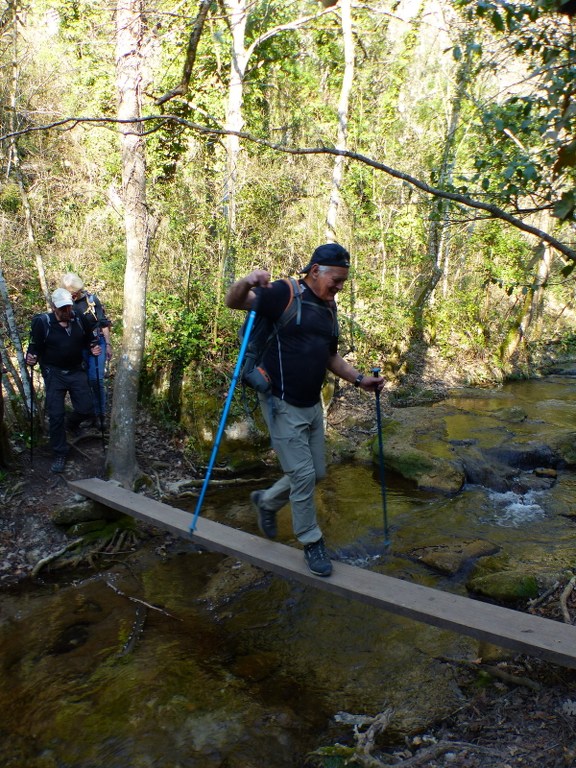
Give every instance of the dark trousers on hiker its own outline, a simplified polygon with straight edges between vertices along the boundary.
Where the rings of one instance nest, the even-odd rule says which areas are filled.
[[[259,395],[261,409],[269,430],[272,446],[278,458],[284,474],[272,487],[263,491],[259,501],[263,507],[272,511],[276,511],[289,502],[291,509],[294,534],[303,545],[318,541],[323,536],[318,524],[314,499],[315,485],[326,475],[325,454],[324,417],[321,403],[310,407],[300,408],[290,405],[286,401],[273,397],[272,408],[266,395]]]
[[[66,394],[70,395],[73,411],[68,420],[68,427],[72,429],[78,428],[81,422],[93,418],[94,414],[92,396],[86,372],[83,368],[66,370],[52,366],[43,366],[42,371],[45,384],[46,398],[46,410],[49,421],[49,438],[50,446],[55,455],[66,456],[69,449],[66,437],[65,402]]]

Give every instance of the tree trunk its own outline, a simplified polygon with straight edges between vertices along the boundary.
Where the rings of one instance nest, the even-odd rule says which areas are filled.
[[[457,70],[455,88],[451,103],[450,118],[444,144],[440,167],[438,171],[438,187],[443,188],[451,187],[453,179],[453,172],[456,159],[456,139],[461,117],[463,100],[468,89],[472,73],[473,57],[469,43],[474,39],[474,30],[466,29],[460,36],[459,42],[461,49],[465,52]],[[449,200],[439,198],[433,200],[428,237],[428,252],[434,273],[440,271],[436,284],[442,275],[444,280],[443,292],[445,296],[448,292],[449,266],[448,229],[451,204]],[[430,302],[434,301],[434,290],[429,295]]]
[[[19,380],[15,375],[15,384],[23,398],[29,417],[31,406],[31,396],[27,370],[25,362],[24,353],[7,287],[1,267],[0,268],[0,304],[4,310],[4,314],[7,331],[7,336],[16,354],[20,376]]]
[[[8,158],[7,165],[9,174],[12,169],[20,192],[25,219],[28,243],[31,251],[34,255],[41,289],[48,309],[50,309],[50,293],[47,283],[42,254],[38,245],[35,234],[32,209],[21,169],[19,152],[16,138],[14,134],[8,141]],[[17,117],[18,107],[17,96],[20,91],[19,82],[18,31],[18,2],[11,2],[9,11],[12,16],[12,48],[13,52],[12,61],[9,117],[10,131],[13,135],[20,127]]]
[[[520,347],[528,338],[537,339],[540,333],[545,287],[550,275],[552,257],[550,247],[544,243],[539,243],[536,247],[536,253],[532,263],[536,267],[532,285],[527,289],[514,325],[509,331],[502,349],[502,362],[506,365],[513,363],[519,352]]]
[[[244,124],[242,111],[244,79],[247,61],[247,53],[245,45],[245,36],[248,13],[246,0],[225,0],[225,5],[229,18],[232,40],[230,79],[226,112],[226,130],[240,132]],[[236,270],[235,259],[236,203],[238,180],[238,168],[241,148],[239,136],[228,134],[225,139],[226,153],[226,176],[224,181],[223,202],[223,212],[226,229],[225,249],[222,268],[224,283],[231,284],[235,279]]]
[[[141,113],[141,57],[143,0],[118,0],[116,10],[117,39],[116,44],[116,74],[118,105],[118,118],[123,121],[134,121],[120,124],[120,137],[122,160],[122,184],[127,257],[124,281],[123,337],[115,381],[110,430],[110,442],[106,465],[107,475],[118,481],[126,488],[133,488],[139,473],[136,461],[135,440],[139,383],[144,350],[146,318],[146,294],[151,240],[154,233],[146,202],[146,169],[145,142],[139,120]]]
[[[338,107],[338,115],[337,150],[347,150],[347,134],[350,93],[353,85],[355,56],[354,44],[352,32],[351,9],[350,0],[341,0],[340,4],[345,66]],[[344,169],[345,157],[337,156],[334,163],[331,193],[328,208],[326,223],[326,233],[328,242],[336,240],[336,228],[338,211],[341,199],[340,193]]]
[[[0,468],[7,468],[10,460],[10,451],[6,426],[4,422],[4,400],[2,388],[3,370],[2,361],[0,357]]]

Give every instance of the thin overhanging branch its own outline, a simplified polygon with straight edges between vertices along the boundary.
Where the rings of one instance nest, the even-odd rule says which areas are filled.
[[[177,96],[182,96],[187,93],[192,72],[200,39],[204,25],[212,0],[201,0],[200,7],[192,28],[187,48],[182,77],[180,83],[172,90],[155,100],[155,105],[159,106]]]
[[[334,13],[337,9],[334,7],[328,7],[314,14],[301,17],[290,22],[285,23],[272,28],[264,33],[253,41],[248,48],[246,54],[246,59],[248,60],[256,48],[267,40],[283,31],[292,31],[300,28],[310,22],[314,21],[327,14]]]
[[[313,155],[323,155],[340,156],[359,162],[405,182],[429,195],[449,200],[465,207],[484,211],[492,218],[501,220],[520,230],[532,235],[547,243],[570,261],[576,262],[576,249],[567,245],[548,233],[507,212],[495,204],[483,202],[462,194],[445,190],[432,186],[417,178],[357,152],[327,146],[311,147],[293,147],[283,144],[274,143],[245,132],[232,131],[221,128],[212,128],[192,122],[183,117],[169,115],[151,115],[132,120],[121,120],[112,118],[76,117],[69,117],[40,126],[33,126],[0,136],[0,142],[19,135],[65,127],[67,131],[81,124],[92,124],[153,123],[152,127],[139,135],[144,135],[158,131],[166,123],[177,123],[201,134],[217,136],[234,135],[244,140],[287,154],[304,156]]]

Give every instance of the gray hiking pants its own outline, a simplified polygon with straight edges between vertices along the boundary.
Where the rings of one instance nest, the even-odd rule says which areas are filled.
[[[272,446],[278,458],[284,474],[271,488],[263,491],[260,502],[263,507],[276,512],[290,501],[294,534],[302,544],[312,543],[318,540],[322,534],[317,522],[314,494],[315,484],[326,476],[324,425],[323,411],[321,403],[311,407],[297,408],[273,396],[272,404],[267,396],[259,395],[261,409],[269,430]]]

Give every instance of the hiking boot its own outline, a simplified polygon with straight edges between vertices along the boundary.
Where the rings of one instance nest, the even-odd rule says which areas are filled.
[[[255,491],[250,494],[250,499],[253,507],[255,508],[257,515],[258,526],[263,535],[270,539],[274,539],[277,535],[276,512],[266,509],[260,505],[260,499],[262,495],[262,491]]]
[[[332,570],[332,564],[322,537],[318,541],[304,546],[304,557],[309,570],[315,575],[323,577],[331,576]]]
[[[66,459],[66,455],[57,455],[51,467],[51,471],[55,473],[63,473],[65,469]]]

